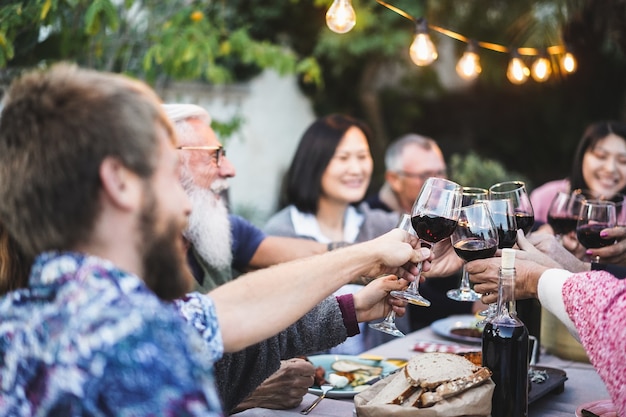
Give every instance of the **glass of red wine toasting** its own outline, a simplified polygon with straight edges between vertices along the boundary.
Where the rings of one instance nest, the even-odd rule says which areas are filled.
[[[576,230],[577,239],[585,248],[589,249],[600,248],[614,244],[614,239],[605,239],[601,237],[600,232],[604,229],[616,226],[616,208],[615,203],[603,200],[584,200],[578,219]],[[599,264],[600,258],[596,255],[594,262]]]
[[[524,181],[508,181],[492,185],[489,189],[489,199],[510,199],[512,203],[515,214],[518,229],[522,229],[526,237],[529,234],[534,224],[534,212],[525,185]]]
[[[447,291],[447,296],[452,299],[458,301],[474,301],[478,299],[479,295],[473,291],[468,290],[470,287],[468,276],[463,268],[463,272],[461,276],[461,280],[458,288]],[[463,207],[471,205],[482,199],[486,199],[488,196],[488,190],[483,188],[473,187],[462,187],[462,201],[461,206]]]
[[[455,253],[466,262],[478,259],[490,258],[495,255],[499,243],[498,232],[487,206],[485,203],[478,203],[460,208],[457,225],[451,236],[451,240]],[[463,266],[461,283],[459,288],[448,291],[447,296],[452,299],[459,301],[475,301],[480,299],[480,295],[471,288],[468,274]]]
[[[429,243],[433,247],[435,243],[450,237],[457,224],[458,210],[461,205],[461,186],[451,181],[441,178],[430,177],[426,180],[413,206],[411,216],[412,224],[421,242]],[[430,306],[431,302],[419,294],[418,285],[420,277],[418,276],[405,291],[392,291],[391,295],[417,305]],[[417,265],[420,272],[422,263]]]
[[[553,199],[548,210],[547,219],[548,223],[552,228],[557,239],[561,241],[563,236],[571,233],[575,233],[578,218],[582,205],[586,198],[579,189],[572,192],[558,192]]]

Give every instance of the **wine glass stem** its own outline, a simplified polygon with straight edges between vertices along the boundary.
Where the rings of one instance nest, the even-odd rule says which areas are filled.
[[[384,320],[386,323],[390,324],[394,324],[396,315],[395,311],[392,309],[387,315]]]
[[[418,271],[414,281],[411,282],[407,290],[408,291],[414,294],[419,294],[419,281],[421,277],[423,263],[419,262],[416,266],[417,266]]]
[[[471,290],[469,278],[469,274],[466,271],[465,265],[464,264],[462,271],[462,277],[460,286],[459,290],[464,293],[465,292],[470,292]]]

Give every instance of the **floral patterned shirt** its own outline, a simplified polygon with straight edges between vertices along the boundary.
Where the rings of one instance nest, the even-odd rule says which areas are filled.
[[[222,412],[212,373],[213,364],[224,352],[213,303],[209,297],[194,293],[174,304],[161,302],[138,277],[117,269],[110,261],[75,253],[45,253],[37,258],[32,269],[28,288],[12,292],[0,299],[0,416],[178,416],[221,416]],[[181,312],[197,331],[184,323]]]
[[[585,348],[590,360],[603,380],[618,411],[618,416],[626,416],[626,279],[619,280],[607,272],[601,271],[590,271],[590,272],[575,274],[565,281],[562,291],[565,307],[569,316],[576,326],[582,344]]]

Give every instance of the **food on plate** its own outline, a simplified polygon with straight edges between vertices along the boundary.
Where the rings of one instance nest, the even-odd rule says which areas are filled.
[[[343,388],[348,385],[349,381],[347,377],[332,373],[328,375],[328,380],[334,387],[339,389]]]
[[[475,365],[470,361],[462,356],[450,353],[433,352],[421,354],[411,358],[403,370],[392,376],[387,385],[372,398],[368,404],[393,404],[414,406],[421,408],[430,407],[441,401],[459,394],[482,384],[490,378],[491,372],[488,368]]]
[[[359,391],[367,385],[379,379],[382,374],[383,370],[382,366],[369,365],[365,363],[347,359],[340,359],[333,362],[330,366],[333,372],[326,373],[326,369],[322,366],[318,366],[315,371],[313,385],[318,387],[326,383],[331,383],[337,388],[344,388],[349,384],[354,390]]]
[[[450,333],[459,336],[475,338],[481,338],[482,336],[482,332],[480,329],[473,327],[460,327],[458,328],[454,328],[450,330]]]

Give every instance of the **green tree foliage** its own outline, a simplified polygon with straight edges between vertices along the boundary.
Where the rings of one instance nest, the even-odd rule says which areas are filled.
[[[29,67],[48,64],[58,60],[73,60],[84,66],[108,71],[123,72],[154,82],[164,79],[202,79],[215,84],[231,82],[239,78],[233,63],[252,66],[259,69],[272,68],[282,74],[299,73],[306,82],[321,83],[321,72],[316,61],[310,57],[297,55],[294,51],[282,44],[251,37],[248,29],[253,21],[248,21],[246,25],[232,26],[233,7],[227,1],[161,0],[31,0],[27,1],[5,0],[0,10],[0,68]]]

